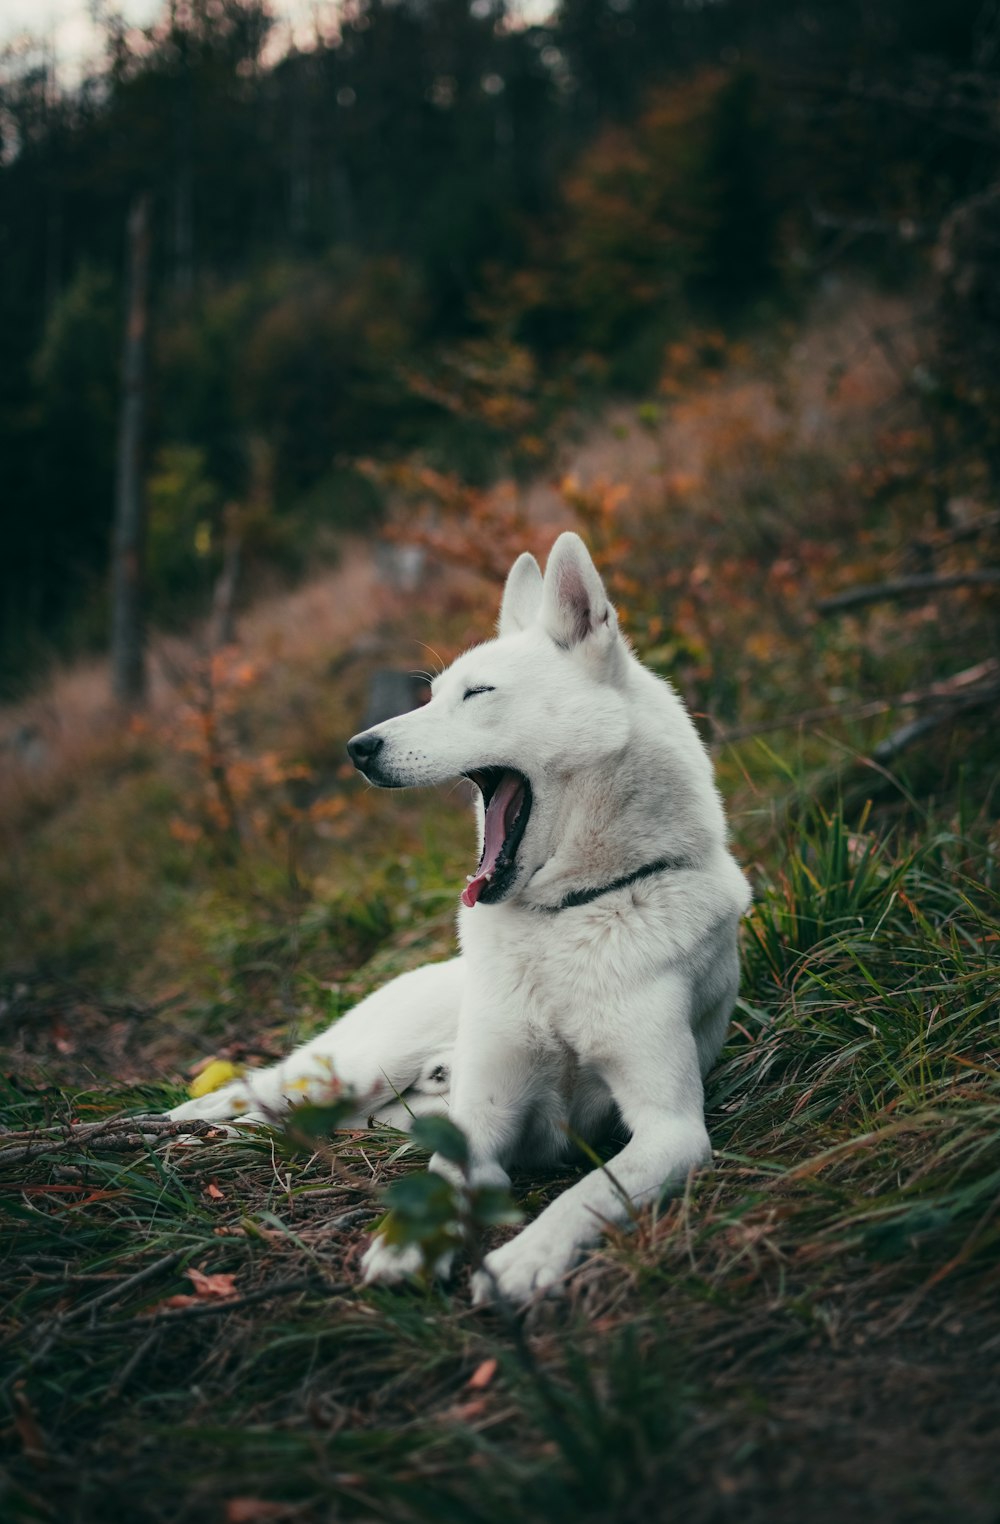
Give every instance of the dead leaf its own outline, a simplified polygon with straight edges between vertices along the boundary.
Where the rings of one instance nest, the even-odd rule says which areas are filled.
[[[492,1381],[498,1366],[497,1358],[489,1358],[481,1363],[472,1374],[466,1384],[469,1388],[479,1391],[486,1389]]]
[[[225,1199],[224,1194],[214,1181],[210,1181],[205,1188],[205,1195],[214,1200],[220,1201]]]
[[[229,1273],[207,1274],[193,1267],[188,1267],[185,1273],[191,1281],[197,1297],[230,1297],[238,1294],[234,1275]]]
[[[299,1512],[297,1505],[250,1497],[238,1497],[227,1500],[225,1507],[225,1516],[226,1524],[266,1524],[270,1521],[289,1520]]]
[[[447,1411],[445,1418],[454,1423],[469,1424],[480,1418],[487,1412],[488,1404],[484,1398],[476,1398],[467,1402],[458,1404]]]
[[[34,1461],[43,1461],[48,1459],[48,1446],[26,1393],[23,1381],[18,1381],[13,1388],[14,1424],[24,1452],[27,1458]]]

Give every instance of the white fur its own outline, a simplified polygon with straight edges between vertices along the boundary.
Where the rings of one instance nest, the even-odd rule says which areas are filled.
[[[499,1293],[518,1302],[564,1277],[585,1245],[711,1158],[703,1111],[702,1078],[722,1045],[738,986],[737,928],[751,898],[744,877],[727,849],[725,821],[709,758],[675,691],[640,664],[621,635],[603,584],[580,538],[563,533],[552,548],[544,579],[533,557],[521,555],[507,579],[497,638],[467,652],[435,680],[430,704],[365,733],[381,739],[377,781],[396,786],[441,782],[489,765],[514,768],[530,779],[534,803],[517,855],[518,873],[505,900],[459,908],[460,957],[405,974],[364,1001],[285,1062],[174,1110],[173,1118],[271,1118],[300,1098],[321,1098],[341,1084],[359,1096],[359,1112],[406,1127],[411,1115],[446,1109],[469,1137],[473,1180],[505,1183],[510,1167],[551,1165],[568,1156],[571,1135],[594,1140],[611,1120],[623,1122],[631,1138],[607,1166],[585,1175],[504,1246],[488,1256],[473,1288],[479,1301]],[[364,1260],[367,1280],[395,1280],[417,1267],[415,1258],[375,1238]],[[579,906],[556,909],[569,893],[602,887],[661,857],[684,862]]]

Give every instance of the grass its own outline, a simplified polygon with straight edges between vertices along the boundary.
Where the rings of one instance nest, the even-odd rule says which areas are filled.
[[[909,1457],[882,1448],[858,1494],[896,1518],[947,1517],[941,1492],[960,1471],[964,1517],[988,1519],[998,1497],[978,1434],[1000,1395],[987,1351],[1000,1346],[1000,1072],[997,1061],[1000,918],[994,855],[973,840],[925,832],[919,846],[884,840],[820,813],[789,842],[747,925],[744,986],[734,1035],[708,1085],[716,1167],[590,1258],[563,1301],[538,1308],[528,1323],[471,1310],[462,1275],[453,1288],[393,1293],[358,1287],[358,1257],[387,1183],[414,1171],[413,1148],[388,1131],[340,1135],[313,1153],[280,1134],[183,1144],[98,1131],[83,1145],[64,1125],[167,1104],[178,1092],[161,1087],[78,1090],[5,1082],[2,1115],[10,1136],[0,1157],[6,1306],[2,1326],[6,1516],[29,1520],[389,1519],[642,1518],[652,1509],[689,1518],[797,1518],[797,1487],[781,1480],[784,1446],[798,1434],[829,1497],[829,1518],[845,1506],[842,1443],[817,1451],[810,1424],[784,1412],[785,1392],[825,1368],[830,1388],[813,1397],[812,1422],[827,1422],[838,1405],[871,1407],[870,1375],[912,1365],[915,1383],[949,1378],[942,1343],[991,1374],[952,1394],[980,1423],[957,1449],[936,1441]],[[906,1392],[872,1431],[885,1437],[914,1420]],[[516,1182],[529,1212],[561,1181]],[[225,1297],[197,1289],[188,1272],[232,1278]]]
[[[958,597],[944,609],[881,607],[828,622],[815,616],[819,596],[905,568],[918,531],[946,571],[956,548],[939,533],[920,456],[874,437],[875,417],[909,418],[897,378],[875,366],[841,311],[788,361],[786,407],[766,374],[696,386],[652,429],[618,423],[579,446],[579,482],[564,495],[590,538],[640,653],[673,676],[718,748],[718,777],[757,896],[743,933],[743,986],[729,1041],[706,1087],[715,1166],[591,1254],[560,1297],[519,1318],[471,1309],[466,1264],[450,1286],[388,1292],[359,1286],[359,1258],[393,1184],[419,1224],[421,1147],[382,1129],[307,1144],[299,1132],[182,1141],[126,1120],[176,1101],[199,1058],[265,1062],[401,970],[452,951],[455,890],[470,867],[468,829],[459,797],[380,795],[342,773],[342,754],[374,667],[431,665],[484,633],[480,595],[466,573],[440,574],[425,600],[381,589],[366,547],[354,545],[343,570],[247,615],[240,652],[209,672],[191,645],[172,647],[146,724],[127,736],[109,724],[95,670],[64,675],[51,701],[15,715],[49,750],[0,776],[0,1279],[0,1516],[28,1524],[244,1524],[272,1520],[487,1524],[569,1518],[597,1524],[802,1524],[879,1516],[898,1524],[997,1524],[1000,1369],[1000,910],[994,729],[989,712],[971,709],[881,770],[869,759],[901,710],[881,700],[940,681],[996,647],[996,610],[987,593]],[[553,1176],[515,1180],[516,1204],[530,1216],[567,1182]],[[448,527],[500,554],[510,527],[484,507],[482,522]],[[899,502],[878,483],[886,448],[900,454]],[[554,515],[539,483],[525,491],[535,529]],[[825,385],[840,356],[852,378],[840,401]],[[201,744],[209,699],[220,751]]]

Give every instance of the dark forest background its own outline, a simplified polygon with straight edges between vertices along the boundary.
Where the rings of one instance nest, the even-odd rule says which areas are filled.
[[[998,1524],[1000,1403],[1000,771],[1000,0],[563,0],[532,26],[498,0],[344,0],[338,32],[288,52],[281,12],[257,0],[172,0],[150,31],[128,30],[97,0],[106,46],[95,77],[62,88],[40,43],[9,44],[0,71],[0,1518],[22,1524],[326,1524],[348,1518],[406,1524],[845,1523]],[[363,1248],[388,1203],[434,1260],[445,1235],[477,1254],[509,1229],[419,1170],[425,1143],[389,1128],[341,1129],[343,1097],[234,1138],[149,1117],[290,1050],[396,974],[455,952],[455,897],[475,859],[461,782],[436,790],[372,790],[347,761],[348,737],[425,697],[431,672],[489,633],[509,564],[571,526],[584,535],[638,657],[677,687],[709,749],[754,903],[741,931],[741,998],[705,1095],[714,1165],[596,1249],[558,1297],[519,1320],[471,1310],[466,1267],[448,1287],[397,1292],[359,1286]],[[517,1174],[513,1196],[528,1216],[577,1175]]]
[[[148,32],[107,19],[103,68],[73,90],[61,89],[31,46],[9,46],[0,78],[0,448],[4,554],[0,558],[0,684],[8,695],[22,689],[49,657],[105,644],[121,371],[127,216],[139,197],[150,203],[150,343],[142,469],[148,516],[145,601],[151,620],[169,627],[204,609],[223,562],[227,527],[238,521],[246,588],[330,552],[330,531],[372,525],[382,510],[377,476],[356,462],[409,454],[473,482],[539,470],[556,416],[618,390],[640,395],[656,376],[665,342],[694,322],[724,321],[728,333],[795,302],[832,260],[861,263],[888,284],[932,275],[938,312],[933,405],[995,461],[993,350],[1000,123],[997,6],[977,0],[714,0],[562,0],[544,25],[519,25],[498,0],[353,0],[336,35],[265,63],[274,20],[263,0],[193,0],[171,4]]]

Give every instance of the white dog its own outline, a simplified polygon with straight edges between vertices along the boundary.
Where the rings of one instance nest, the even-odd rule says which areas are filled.
[[[499,1293],[518,1302],[563,1277],[585,1245],[710,1158],[701,1079],[721,1048],[738,988],[737,930],[751,894],[727,846],[726,824],[709,760],[681,700],[632,655],[590,556],[578,536],[566,532],[554,543],[543,578],[535,559],[522,554],[506,580],[497,638],[466,652],[434,680],[429,704],[357,735],[347,749],[368,780],[384,788],[436,783],[464,775],[479,787],[480,860],[460,898],[460,957],[405,974],[369,997],[285,1062],[174,1109],[174,1118],[270,1119],[297,1101],[329,1097],[332,1079],[359,1097],[359,1111],[405,1127],[413,1115],[445,1110],[468,1136],[472,1182],[506,1184],[513,1165],[548,1166],[570,1155],[572,1136],[594,1139],[616,1121],[631,1137],[609,1164],[582,1177],[486,1261],[474,1288],[478,1300]],[[375,1238],[364,1259],[367,1280],[395,1281],[418,1268],[419,1254]]]

